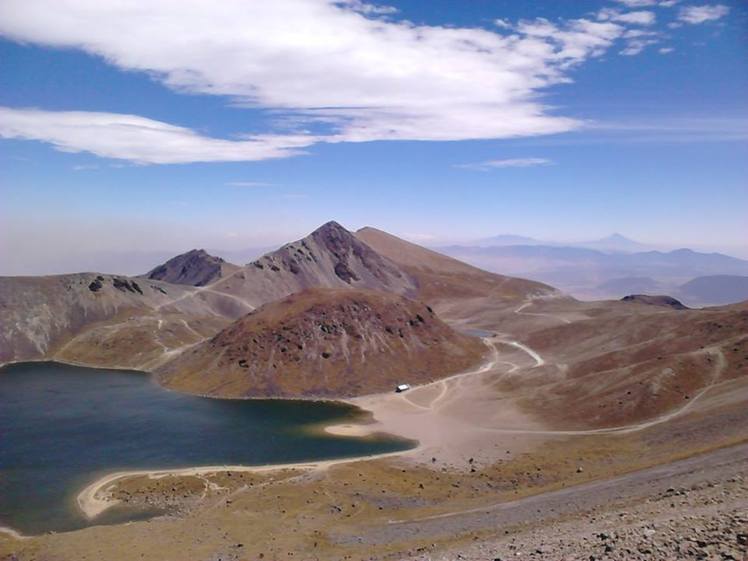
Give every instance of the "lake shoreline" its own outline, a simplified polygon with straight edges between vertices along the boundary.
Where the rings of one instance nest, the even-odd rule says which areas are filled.
[[[417,450],[418,446],[411,449],[385,453],[327,460],[278,464],[257,465],[253,466],[239,465],[228,465],[210,466],[157,470],[133,470],[116,472],[101,477],[83,489],[76,497],[76,505],[90,521],[120,502],[116,499],[96,497],[103,489],[121,479],[137,476],[146,476],[155,479],[172,476],[194,476],[207,475],[224,472],[237,472],[260,473],[289,470],[310,471],[326,470],[332,466],[386,458],[402,457]],[[20,536],[18,532],[10,531]]]
[[[195,476],[230,471],[259,473],[286,470],[298,470],[307,471],[324,470],[335,465],[388,458],[402,458],[422,456],[427,450],[423,443],[409,435],[407,430],[398,429],[397,425],[378,419],[379,413],[392,404],[392,400],[402,400],[407,393],[384,392],[362,396],[333,398],[327,397],[266,397],[228,398],[187,394],[173,390],[157,384],[161,389],[183,395],[209,398],[213,400],[250,401],[297,401],[320,402],[353,406],[360,411],[362,422],[324,423],[312,430],[324,434],[349,438],[364,438],[382,434],[416,442],[413,447],[403,450],[325,460],[256,465],[216,465],[175,468],[119,471],[104,475],[83,488],[76,496],[75,503],[78,509],[90,521],[120,502],[110,497],[100,497],[107,487],[124,478],[136,476],[145,476],[155,479],[170,476]],[[484,336],[483,341],[493,352],[476,368],[425,384],[413,387],[410,391],[426,388],[459,378],[485,372],[495,366],[497,358],[495,346]],[[86,368],[92,367],[58,360],[41,360],[19,361],[11,364],[32,363],[47,363]],[[153,379],[153,373],[129,368],[100,368],[104,370],[121,371],[125,370],[135,373],[146,374]],[[20,540],[29,537],[9,527],[5,533]]]
[[[127,475],[162,477],[167,474],[186,475],[230,470],[265,472],[284,469],[317,470],[342,461],[353,462],[410,450],[418,443],[384,435],[370,439],[338,438],[308,429],[313,426],[370,421],[365,411],[341,400],[208,400],[172,391],[155,384],[149,376],[130,376],[141,371],[126,372],[73,366],[54,361],[27,361],[5,366],[0,375],[0,394],[9,403],[0,416],[0,423],[22,423],[34,440],[7,440],[7,465],[38,465],[50,472],[39,482],[38,470],[22,468],[9,475],[8,505],[0,519],[0,540],[42,535],[50,531],[64,533],[97,524],[118,524],[131,518],[129,514],[113,510],[90,523],[92,516],[107,509],[111,501],[96,502],[109,494],[98,490]],[[218,445],[188,453],[196,433],[203,431]],[[72,450],[81,468],[61,470]],[[143,436],[143,446],[128,440],[131,429]],[[92,437],[82,426],[94,424],[100,427]],[[167,447],[158,447],[159,440],[168,436]],[[44,456],[33,449],[45,450]],[[118,407],[110,406],[118,398]]]
[[[420,440],[415,446],[406,450],[338,459],[257,466],[213,466],[160,470],[138,470],[118,472],[104,476],[83,489],[78,495],[76,501],[81,511],[91,520],[118,502],[114,500],[96,497],[104,488],[118,480],[133,476],[145,476],[156,478],[174,475],[179,476],[202,475],[226,471],[249,472],[264,472],[293,469],[310,471],[323,470],[335,465],[386,458],[402,457],[422,455],[426,448]],[[313,429],[331,435],[355,438],[368,437],[378,433],[410,440],[407,431],[399,430],[396,424],[380,422],[376,417],[395,399],[404,398],[408,392],[400,394],[389,392],[349,398],[342,398],[332,401],[354,406],[371,417],[371,421],[366,423],[329,423]],[[477,368],[463,372],[426,384],[413,387],[410,391],[444,383],[464,377],[487,372],[496,365],[498,358],[497,350],[488,337],[483,337],[483,342],[492,352]]]

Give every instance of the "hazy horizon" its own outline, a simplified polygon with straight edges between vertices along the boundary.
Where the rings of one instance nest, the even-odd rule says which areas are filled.
[[[270,252],[285,244],[303,238],[314,229],[298,233],[286,238],[271,239],[259,236],[256,243],[249,237],[244,244],[240,237],[221,246],[196,241],[192,244],[168,246],[116,246],[82,250],[72,247],[65,252],[54,251],[46,254],[44,246],[37,248],[38,253],[32,259],[28,254],[16,255],[0,242],[0,276],[44,275],[83,272],[99,272],[129,275],[141,274],[175,256],[194,249],[203,249],[212,254],[241,265],[265,253]],[[553,245],[561,247],[581,247],[620,233],[614,232],[596,238],[582,239],[543,239],[517,234],[501,233],[472,238],[462,236],[424,239],[407,233],[389,231],[389,233],[425,247],[437,249],[448,246],[474,246],[496,236],[517,236],[531,238],[543,245]],[[706,253],[716,252],[742,259],[748,259],[748,246],[717,247],[694,244],[671,245],[630,238],[624,235],[626,239],[643,245],[638,251],[659,251],[666,252],[684,248]],[[353,227],[338,220],[345,227],[354,231],[367,226],[382,229],[375,225],[369,224]],[[523,245],[519,242],[509,245]]]

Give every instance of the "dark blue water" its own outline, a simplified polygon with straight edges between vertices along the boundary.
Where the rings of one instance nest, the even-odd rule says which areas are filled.
[[[338,437],[307,429],[322,422],[349,422],[361,416],[361,411],[345,404],[286,400],[226,400],[201,398],[163,390],[144,373],[83,368],[53,363],[24,363],[0,368],[0,523],[25,533],[70,530],[90,525],[76,508],[75,497],[85,485],[110,471],[233,464],[254,465],[358,456],[407,449],[414,443],[386,437],[354,438]],[[154,514],[117,508],[95,520],[95,524],[121,522]]]

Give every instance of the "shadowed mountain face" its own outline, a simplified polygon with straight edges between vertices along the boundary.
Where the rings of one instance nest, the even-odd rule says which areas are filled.
[[[235,322],[212,338],[200,344],[158,369],[159,377],[163,385],[187,392],[232,397],[257,396],[349,396],[392,390],[399,382],[424,383],[467,368],[477,363],[487,349],[478,339],[457,333],[436,317],[432,309],[424,304],[394,294],[354,289],[317,289],[305,291],[266,305]]]
[[[147,279],[158,280],[175,284],[182,284],[194,286],[205,286],[234,271],[239,267],[226,262],[221,258],[210,255],[204,249],[190,251],[172,258],[152,270],[145,275]]]
[[[748,276],[726,275],[714,275],[695,278],[679,287],[677,294],[688,301],[698,305],[721,305],[748,300]]]
[[[684,310],[689,309],[676,299],[666,295],[651,295],[637,294],[635,295],[629,295],[622,298],[622,302],[637,303],[655,306],[665,307],[677,310]]]

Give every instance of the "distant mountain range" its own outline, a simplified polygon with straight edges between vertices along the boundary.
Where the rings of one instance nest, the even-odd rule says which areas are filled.
[[[528,246],[570,247],[594,249],[606,252],[639,252],[656,249],[655,246],[641,243],[617,233],[600,239],[576,242],[559,242],[545,241],[529,237],[510,234],[504,234],[478,240],[467,245],[480,247],[511,246],[519,245]]]
[[[726,304],[748,300],[748,276],[724,275],[713,275],[695,278],[679,287],[677,294],[686,301],[701,303],[709,303],[717,305]]]
[[[618,298],[630,294],[669,294],[683,299],[686,304],[692,306],[714,305],[741,301],[748,298],[742,290],[740,278],[748,275],[748,261],[718,253],[703,253],[684,248],[671,251],[650,251],[624,252],[619,248],[633,247],[625,237],[615,235],[593,243],[609,247],[619,247],[617,251],[575,246],[539,245],[450,246],[438,248],[443,253],[493,272],[518,276],[551,284],[579,298]],[[686,284],[698,277],[712,278],[690,285]],[[723,280],[712,280],[716,276]],[[733,280],[725,280],[725,275]]]

